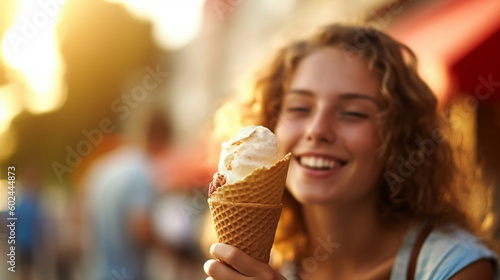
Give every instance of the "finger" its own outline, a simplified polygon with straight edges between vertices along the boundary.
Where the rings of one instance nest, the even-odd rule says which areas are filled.
[[[257,271],[264,269],[260,267],[267,265],[260,262],[251,257],[239,249],[233,246],[221,243],[217,243],[212,245],[210,249],[210,253],[216,258],[227,263],[239,272],[244,275],[249,276],[256,276]]]
[[[207,280],[211,278],[220,280],[227,279],[235,280],[240,279],[244,279],[242,275],[236,271],[232,269],[218,261],[212,259],[207,261],[206,261],[204,265],[204,269],[205,273],[210,277]]]

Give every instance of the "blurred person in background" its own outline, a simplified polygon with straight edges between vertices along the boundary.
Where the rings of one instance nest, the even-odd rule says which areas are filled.
[[[155,184],[153,163],[155,157],[163,151],[170,141],[171,133],[171,127],[167,118],[160,108],[140,108],[142,115],[131,117],[128,121],[132,123],[129,135],[124,144],[107,153],[95,161],[89,169],[84,179],[86,191],[85,215],[83,223],[87,223],[90,231],[88,238],[85,242],[88,257],[86,266],[89,271],[89,279],[107,280],[112,279],[147,279],[146,259],[148,250],[156,241],[151,220],[151,208],[157,193]]]
[[[199,268],[205,261],[198,242],[203,234],[202,226],[207,209],[206,182],[210,181],[213,170],[208,168],[206,156],[206,150],[203,142],[196,141],[182,147],[177,146],[166,151],[163,157],[155,164],[158,171],[161,192],[155,201],[153,209],[153,222],[156,234],[160,242],[155,255],[156,269],[155,275],[161,275],[162,279],[199,279],[204,277]]]
[[[469,213],[468,200],[472,185],[460,168],[459,157],[449,139],[452,132],[448,122],[438,111],[436,97],[417,73],[415,56],[410,49],[377,30],[361,26],[330,25],[321,28],[310,37],[290,43],[278,51],[267,67],[257,75],[251,98],[246,102],[230,102],[221,108],[216,117],[216,123],[242,117],[241,125],[263,125],[275,132],[282,156],[292,152],[283,204],[283,209],[274,244],[271,266],[257,261],[237,248],[226,244],[215,244],[209,248],[215,260],[208,260],[203,267],[210,279],[220,280],[229,279],[416,279],[420,280],[439,279],[499,279],[498,256],[478,239],[481,234],[480,221]]]
[[[48,250],[48,237],[49,221],[41,201],[41,194],[43,181],[41,172],[38,167],[33,163],[29,163],[19,168],[19,175],[22,180],[20,180],[19,197],[15,211],[18,219],[16,236],[20,261],[19,268],[22,280],[37,279],[44,279],[45,271],[48,260],[44,255]]]

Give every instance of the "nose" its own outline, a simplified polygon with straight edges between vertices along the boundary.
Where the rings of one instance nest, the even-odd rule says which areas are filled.
[[[334,142],[336,138],[336,135],[332,119],[326,110],[322,111],[317,111],[316,113],[309,123],[305,133],[305,137],[307,141],[312,141],[314,144],[327,143],[329,144]]]

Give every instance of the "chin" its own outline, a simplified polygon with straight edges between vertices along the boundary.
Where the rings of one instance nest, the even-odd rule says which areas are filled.
[[[305,197],[302,197],[299,201],[302,205],[306,205],[310,206],[314,205],[318,206],[323,205],[331,205],[335,203],[335,201],[336,200],[323,197],[313,196],[309,196]]]
[[[326,205],[336,203],[334,202],[340,199],[333,194],[334,193],[323,191],[319,191],[321,190],[314,191],[310,189],[305,190],[301,190],[293,189],[289,188],[289,190],[292,195],[300,204],[305,205]]]

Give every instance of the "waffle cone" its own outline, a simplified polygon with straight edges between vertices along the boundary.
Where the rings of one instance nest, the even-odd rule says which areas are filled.
[[[208,200],[216,231],[218,238],[218,242],[228,244],[236,247],[257,260],[264,263],[268,263],[278,221],[280,216],[282,205],[278,204],[235,203],[231,202],[221,201],[217,199],[209,198]]]
[[[268,169],[264,167],[258,168],[248,175],[241,181],[231,184],[224,185],[217,188],[215,192],[210,197],[215,200],[239,203],[279,204],[281,203],[287,175],[290,158],[290,154],[287,154],[284,158]]]

